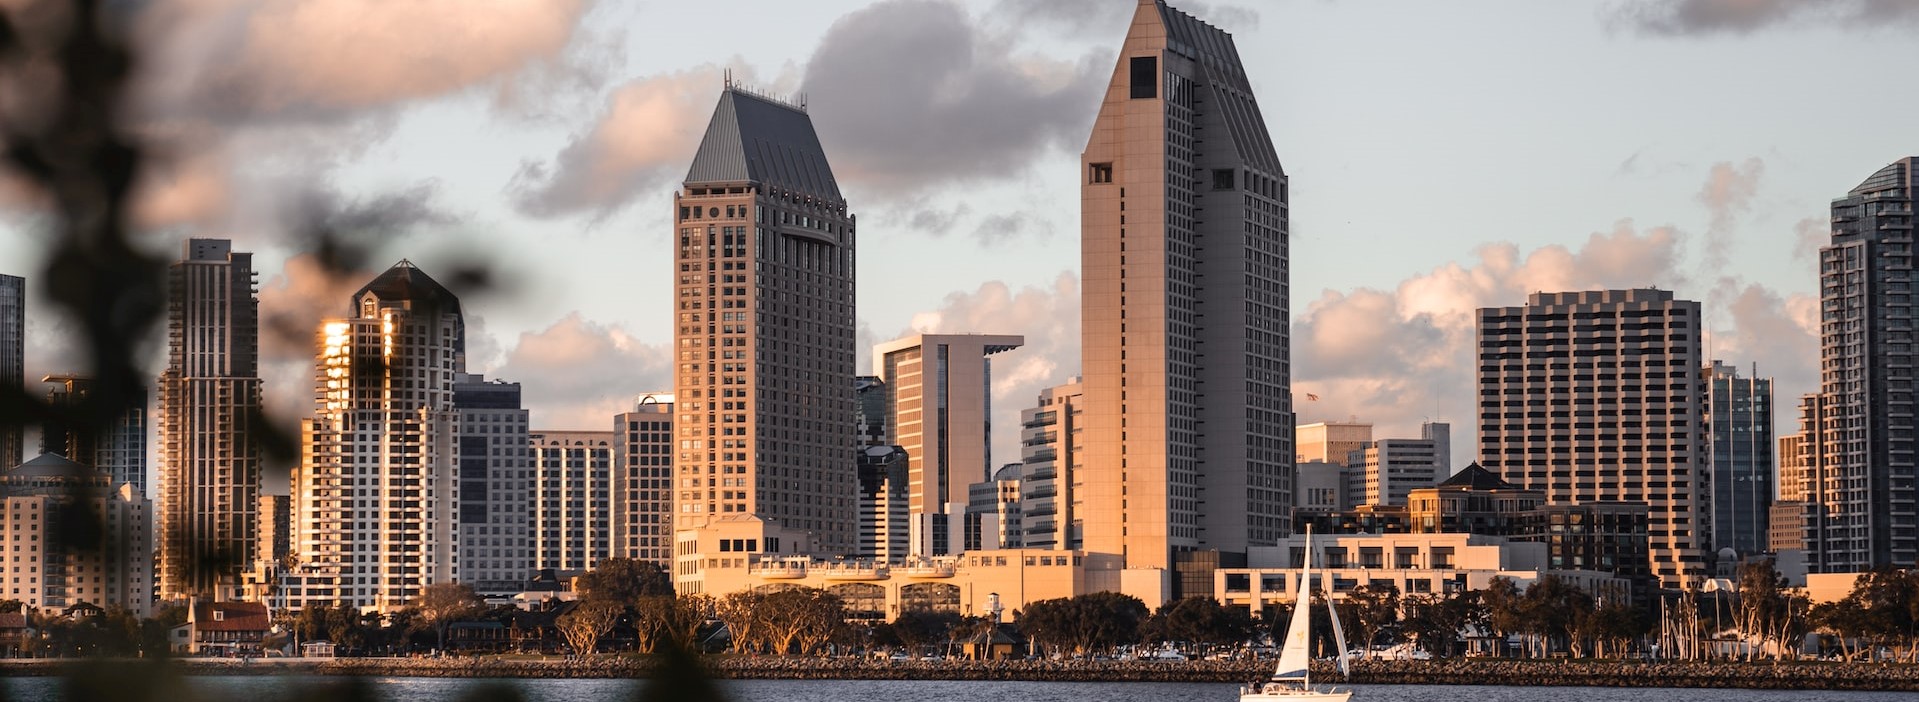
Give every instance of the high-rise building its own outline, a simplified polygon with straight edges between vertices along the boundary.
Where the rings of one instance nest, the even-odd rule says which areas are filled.
[[[673,553],[672,463],[675,443],[673,432],[674,396],[670,393],[653,393],[641,397],[633,410],[615,417],[616,433],[621,435],[620,456],[615,469],[613,521],[614,540],[612,547],[614,556],[652,562],[664,568],[671,568]]]
[[[855,556],[883,561],[905,560],[909,553],[909,521],[907,511],[907,476],[908,454],[899,446],[869,445],[860,449],[857,458],[859,481],[858,499],[860,519],[858,529],[859,543]]]
[[[1290,398],[1287,180],[1231,35],[1158,0],[1140,0],[1082,158],[1082,341],[1085,411],[1085,545],[1088,551],[1123,555],[1128,571],[1118,587],[1152,604],[1174,595],[1170,573],[1179,552],[1202,550],[1244,553],[1251,546],[1274,545],[1288,532],[1294,423]]]
[[[1804,551],[1806,547],[1808,504],[1806,500],[1808,477],[1814,470],[1811,460],[1820,454],[1808,442],[1819,434],[1802,432],[1779,437],[1777,441],[1777,499],[1772,503],[1768,520],[1769,533],[1768,550],[1775,553],[1786,551]],[[1802,397],[1801,411],[1808,409],[1816,402],[1816,394]]]
[[[1667,587],[1682,587],[1703,574],[1702,551],[1709,527],[1702,506],[1708,475],[1704,441],[1700,306],[1697,302],[1675,299],[1670,291],[1637,289],[1532,294],[1524,306],[1478,309],[1477,345],[1481,465],[1521,488],[1542,491],[1551,503],[1634,502],[1648,505],[1648,546],[1654,575]]]
[[[854,318],[855,226],[805,109],[727,85],[680,191],[675,197],[676,365],[676,528],[694,527],[714,517],[749,514],[759,519],[739,522],[806,533],[811,546],[828,555],[855,551],[857,482],[854,455],[855,322]]]
[[[1297,462],[1322,462],[1346,467],[1353,452],[1362,450],[1373,441],[1373,427],[1372,423],[1352,422],[1321,422],[1297,426],[1296,430]]]
[[[1416,439],[1382,439],[1350,452],[1346,464],[1347,496],[1353,505],[1386,505],[1405,506],[1409,491],[1432,486],[1451,474],[1451,457],[1450,428],[1447,423],[1422,423],[1421,437]]]
[[[147,396],[144,389],[126,396],[124,409],[113,413],[103,424],[89,427],[75,424],[92,422],[81,414],[89,407],[88,398],[92,394],[91,379],[72,375],[47,375],[42,382],[51,383],[47,398],[50,407],[56,408],[52,418],[42,426],[41,452],[65,457],[106,474],[113,486],[131,484],[137,494],[147,495]]]
[[[9,575],[0,595],[54,615],[83,602],[99,607],[123,607],[137,616],[147,616],[153,600],[152,503],[128,484],[110,485],[108,474],[50,453],[0,473],[0,543],[7,544],[12,558]],[[98,530],[72,528],[76,512],[98,526]]]
[[[535,571],[531,539],[533,513],[530,505],[535,489],[534,453],[529,444],[529,412],[522,407],[522,385],[498,380],[488,381],[480,374],[456,374],[452,389],[452,406],[457,415],[459,500],[458,513],[462,580],[483,594],[511,594],[522,592]]]
[[[291,554],[291,501],[289,495],[262,494],[259,498],[259,528],[258,551],[255,557],[256,562],[280,564],[287,560]]]
[[[888,445],[886,413],[887,389],[883,380],[877,376],[857,376],[854,382],[855,389],[857,446],[863,447]]]
[[[0,388],[16,388],[24,391],[24,314],[26,303],[25,279],[20,277],[0,274]],[[11,466],[20,464],[24,459],[24,426],[15,423],[0,422],[0,465]]]
[[[230,240],[189,239],[182,259],[168,268],[168,365],[158,379],[157,440],[159,591],[163,599],[234,594],[240,584],[239,573],[253,560],[258,536],[258,506],[263,468],[261,452],[255,433],[262,401],[259,373],[259,312],[250,253],[233,251]]]
[[[988,480],[991,472],[991,355],[1019,348],[1025,339],[1014,335],[955,334],[916,334],[875,346],[873,357],[875,369],[885,388],[888,443],[900,446],[908,452],[908,509],[912,535],[910,549],[914,555],[949,555],[965,550],[959,527],[969,503],[971,485]]]
[[[610,431],[537,431],[528,436],[534,455],[532,543],[535,568],[578,574],[592,569],[611,555],[612,544],[614,464],[620,452],[616,447],[623,433]]]
[[[1915,436],[1913,273],[1913,187],[1919,184],[1919,157],[1906,157],[1883,167],[1831,205],[1831,241],[1820,249],[1821,317],[1821,381],[1816,411],[1801,410],[1820,422],[1801,427],[1813,449],[1822,452],[1810,462],[1817,472],[1807,477],[1806,542],[1809,568],[1815,572],[1855,572],[1886,566],[1906,567],[1919,559],[1919,436]]]
[[[1064,550],[1083,549],[1085,523],[1082,498],[1084,470],[1080,455],[1083,444],[1084,401],[1083,386],[1077,377],[1062,385],[1042,390],[1036,406],[1022,411],[1022,460],[1021,489],[1022,545],[1026,548]]]
[[[1741,377],[1734,366],[1714,361],[1702,369],[1706,383],[1705,406],[1710,472],[1711,500],[1705,505],[1712,527],[1710,549],[1716,552],[1729,548],[1742,555],[1770,551],[1770,513],[1774,497],[1774,448],[1771,378]]]
[[[297,610],[309,603],[332,603],[390,611],[406,606],[430,584],[461,580],[458,525],[460,493],[458,410],[454,409],[455,380],[465,371],[464,319],[458,297],[409,262],[401,261],[352,294],[348,316],[322,321],[315,372],[315,415],[304,421],[302,459],[292,478],[296,568],[281,578],[278,606]]]
[[[1294,482],[1294,508],[1296,518],[1304,513],[1329,514],[1346,511],[1354,507],[1350,492],[1350,475],[1352,470],[1340,464],[1317,460],[1296,462]]]
[[[969,488],[969,501],[966,508],[964,524],[963,550],[968,552],[982,550],[1017,549],[1022,547],[1021,479],[1023,463],[1011,463],[1001,467],[989,480],[973,483]]]

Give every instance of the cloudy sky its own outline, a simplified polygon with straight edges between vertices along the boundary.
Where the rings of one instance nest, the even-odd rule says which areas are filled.
[[[1024,333],[1028,347],[996,357],[995,405],[1006,428],[1040,390],[1079,372],[1077,161],[1134,4],[1131,0],[929,0],[665,3],[628,0],[153,0],[133,4],[142,51],[135,126],[152,148],[137,210],[144,243],[172,258],[185,237],[229,237],[256,255],[269,334],[268,404],[286,418],[306,412],[312,323],[346,308],[345,295],[389,263],[407,257],[432,275],[488,261],[496,285],[466,293],[472,370],[523,383],[538,428],[598,428],[642,391],[670,388],[670,200],[722,87],[722,73],[777,95],[803,95],[861,227],[858,307],[864,347],[913,331]],[[1891,160],[1919,153],[1919,95],[1904,77],[1919,60],[1919,4],[1902,0],[1272,1],[1174,3],[1234,34],[1292,185],[1294,365],[1301,421],[1372,420],[1382,437],[1411,435],[1428,418],[1454,421],[1459,460],[1472,457],[1471,314],[1479,306],[1518,304],[1532,291],[1631,286],[1665,287],[1707,304],[1712,355],[1777,379],[1782,406],[1816,386],[1814,251],[1826,232],[1827,203]],[[0,272],[35,276],[45,237],[31,194],[0,182]],[[85,365],[35,292],[27,363],[30,376]],[[301,233],[323,226],[375,249],[368,272],[329,279]],[[1015,437],[1004,431],[994,460],[1016,461]],[[35,0],[0,0],[15,14]]]

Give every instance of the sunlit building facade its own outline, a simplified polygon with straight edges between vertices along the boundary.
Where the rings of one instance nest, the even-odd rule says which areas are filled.
[[[1231,34],[1156,0],[1138,4],[1082,157],[1082,344],[1085,405],[1085,549],[1123,555],[1129,572],[1117,587],[1154,605],[1177,594],[1170,572],[1185,551],[1245,552],[1249,547],[1274,544],[1289,531],[1290,471],[1294,456],[1289,336],[1287,180]]]
[[[831,554],[850,554],[856,549],[855,378],[854,257],[855,225],[805,108],[727,85],[674,203],[675,355],[675,527],[692,528],[718,517],[754,516],[752,523],[810,533],[809,547]]]
[[[1886,566],[1907,567],[1919,559],[1919,423],[1914,383],[1913,230],[1914,185],[1919,185],[1919,157],[1907,157],[1884,166],[1831,205],[1831,240],[1819,251],[1820,311],[1820,391],[1800,413],[1817,424],[1802,424],[1806,450],[1819,452],[1804,461],[1804,530],[1809,568],[1815,572],[1858,572]]]
[[[282,577],[279,593],[286,608],[297,609],[308,603],[334,603],[388,612],[406,606],[430,584],[460,580],[458,414],[454,407],[454,380],[465,371],[464,321],[457,296],[404,260],[352,295],[350,316],[323,321],[315,372],[315,415],[304,422],[302,460],[292,479],[296,568]]]

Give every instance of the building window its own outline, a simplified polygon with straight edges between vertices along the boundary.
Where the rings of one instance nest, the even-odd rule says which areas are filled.
[[[1105,163],[1094,163],[1089,165],[1089,182],[1093,184],[1104,184],[1112,182],[1113,174],[1113,170],[1112,163],[1109,162]]]
[[[1235,189],[1235,170],[1231,169],[1214,169],[1212,172],[1213,177],[1212,188],[1215,190],[1231,190]]]
[[[1130,84],[1131,88],[1130,97],[1134,99],[1149,99],[1157,97],[1157,88],[1159,80],[1156,56],[1143,56],[1130,58]]]

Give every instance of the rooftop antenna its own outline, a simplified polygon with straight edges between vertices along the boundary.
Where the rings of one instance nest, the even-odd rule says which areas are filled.
[[[731,76],[731,68],[723,69],[723,74],[724,86],[730,90],[733,86],[733,80]]]

